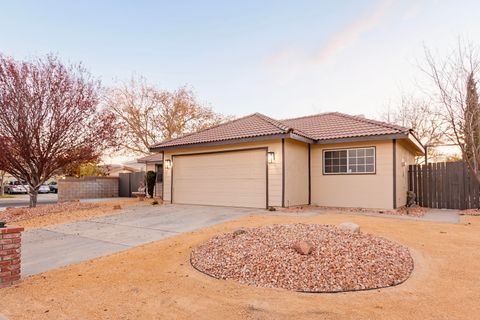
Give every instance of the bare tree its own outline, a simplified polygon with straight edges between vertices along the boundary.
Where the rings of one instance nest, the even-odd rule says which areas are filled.
[[[447,124],[449,130],[445,132],[445,136],[460,147],[462,153],[462,157],[470,170],[480,183],[480,149],[478,93],[476,87],[476,80],[478,76],[480,61],[477,48],[471,44],[466,44],[459,40],[457,48],[450,53],[446,58],[438,58],[427,48],[425,48],[426,66],[423,70],[432,80],[436,88],[436,97],[442,108],[442,114]]]
[[[29,184],[30,207],[36,206],[38,190],[41,185],[52,176],[70,166],[75,166],[81,163],[98,160],[105,148],[111,145],[114,134],[114,115],[110,112],[98,109],[100,83],[92,79],[89,73],[80,65],[64,65],[54,56],[27,61],[17,61],[12,58],[0,55],[0,149],[4,153],[0,160],[0,167],[19,180],[25,181]]]
[[[146,79],[142,77],[133,78],[127,83],[123,83],[111,89],[106,98],[106,105],[116,116],[118,120],[117,125],[121,132],[121,137],[119,141],[120,147],[127,151],[136,154],[148,154],[150,145],[163,140],[174,138],[186,133],[193,132],[224,121],[229,118],[214,112],[211,108],[201,105],[192,91],[184,86],[172,92],[158,89],[147,83]]]
[[[419,98],[412,96],[403,95],[398,106],[393,109],[390,109],[381,116],[382,120],[412,129],[419,140],[426,146],[434,146],[443,143],[444,139],[445,126],[443,118],[436,105],[434,102],[424,98]],[[434,148],[427,148],[428,156],[431,158],[436,156],[437,154]]]

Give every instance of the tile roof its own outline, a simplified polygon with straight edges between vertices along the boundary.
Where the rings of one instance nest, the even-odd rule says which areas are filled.
[[[163,154],[161,153],[157,153],[137,159],[137,162],[140,163],[155,162],[159,162],[163,161]]]
[[[286,125],[278,121],[261,114],[257,113],[240,118],[221,124],[201,130],[195,133],[188,134],[181,137],[165,141],[151,146],[155,148],[177,146],[201,143],[221,141],[245,138],[256,137],[279,134],[283,134],[294,131]]]
[[[321,141],[321,140],[345,138],[380,135],[397,134],[407,134],[411,131],[407,128],[384,122],[369,119],[359,116],[354,116],[336,112],[330,112],[321,114],[290,119],[282,120],[282,122],[288,125],[304,132],[312,139]]]
[[[171,147],[195,144],[239,139],[265,136],[279,134],[294,133],[309,139],[319,141],[331,139],[394,134],[408,134],[410,129],[383,122],[368,119],[358,116],[353,116],[336,112],[333,112],[297,118],[282,120],[276,120],[259,113],[257,113],[240,118],[199,131],[153,145],[152,148],[158,148]]]

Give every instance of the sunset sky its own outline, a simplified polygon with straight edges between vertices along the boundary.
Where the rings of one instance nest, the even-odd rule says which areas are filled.
[[[449,52],[460,37],[466,41],[475,41],[480,38],[480,1],[405,0],[345,1],[157,1],[0,1],[0,52],[21,59],[52,52],[59,55],[64,61],[81,62],[107,86],[129,78],[134,74],[141,74],[160,88],[173,89],[186,84],[193,88],[201,100],[221,113],[238,116],[260,112],[278,119],[328,111],[337,111],[377,118],[389,106],[394,107],[401,95],[431,90],[419,68],[424,58],[424,45],[441,56]]]
[[[101,79],[104,85],[111,85],[116,80],[126,80],[134,73],[141,74],[160,87],[171,89],[186,84],[194,88],[201,100],[208,103],[217,111],[238,116],[258,111],[277,118],[281,118],[327,111],[339,111],[376,117],[386,105],[394,103],[402,93],[413,90],[415,81],[422,77],[417,64],[423,59],[423,43],[441,53],[454,46],[459,35],[467,39],[478,39],[480,35],[480,1],[276,1],[128,1],[2,1],[0,9],[0,51],[19,59],[54,52],[66,61],[82,61],[93,74]]]

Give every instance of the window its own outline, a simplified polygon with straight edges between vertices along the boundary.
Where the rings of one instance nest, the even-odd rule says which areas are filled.
[[[163,165],[161,164],[157,164],[156,167],[156,182],[159,183],[163,183]]]
[[[369,147],[367,148],[355,148],[349,149],[327,150],[324,151],[324,174],[352,174],[375,173],[375,147]]]

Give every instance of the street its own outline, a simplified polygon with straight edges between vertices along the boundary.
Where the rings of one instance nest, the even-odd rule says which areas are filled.
[[[29,204],[29,195],[25,195],[21,194],[23,195],[13,195],[12,194],[13,198],[0,198],[0,211],[1,211],[8,207],[17,207],[28,206]],[[57,194],[39,194],[37,203],[40,205],[45,204],[50,204],[57,203]]]

